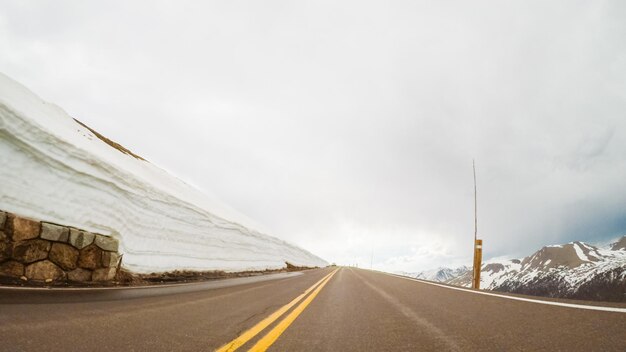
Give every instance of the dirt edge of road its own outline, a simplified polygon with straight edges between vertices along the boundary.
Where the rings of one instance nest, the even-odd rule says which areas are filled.
[[[311,270],[319,267],[299,267],[286,262],[285,268],[253,271],[228,272],[216,270],[211,271],[178,270],[165,272],[145,274],[134,273],[123,268],[118,271],[113,281],[109,282],[86,282],[56,281],[47,283],[40,281],[31,280],[25,281],[16,278],[0,276],[0,286],[15,287],[41,287],[74,288],[121,287],[148,286],[154,286],[166,284],[189,283],[243,277],[247,277],[289,272]]]

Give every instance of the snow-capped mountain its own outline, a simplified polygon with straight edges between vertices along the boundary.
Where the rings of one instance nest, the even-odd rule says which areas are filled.
[[[44,101],[23,86],[0,73],[0,210],[103,234],[119,239],[123,266],[135,272],[145,273],[187,269],[236,271],[274,269],[282,268],[288,262],[296,266],[326,266],[325,261],[301,248],[261,232],[259,226],[214,197],[190,186],[71,117],[59,107]]]
[[[577,241],[566,244],[546,246],[531,255],[520,260],[515,259],[507,261],[484,264],[481,270],[481,289],[553,297],[559,297],[616,301],[626,301],[626,235],[616,242],[608,246],[601,248],[582,242]],[[449,284],[471,287],[471,269],[463,274],[447,281]]]
[[[466,273],[466,272],[471,269],[466,266],[462,266],[457,268],[452,268],[440,267],[436,269],[429,270],[418,272],[401,272],[402,275],[430,281],[441,282],[446,282]]]

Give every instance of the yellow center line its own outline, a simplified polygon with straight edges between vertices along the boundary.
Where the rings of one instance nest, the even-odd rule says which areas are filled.
[[[334,270],[330,276],[320,285],[301,303],[288,315],[260,340],[247,352],[263,352],[267,350],[280,336],[307,307],[331,279],[332,277],[339,269]]]
[[[248,330],[235,339],[215,351],[218,352],[230,352],[234,351],[251,339],[264,329],[271,324],[297,303],[316,287],[330,277],[335,272],[331,272],[306,290],[306,291],[294,299]]]

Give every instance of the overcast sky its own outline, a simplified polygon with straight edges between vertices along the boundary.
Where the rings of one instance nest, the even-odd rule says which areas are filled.
[[[0,70],[103,134],[205,192],[211,192],[279,237],[305,248],[331,262],[369,267],[372,253],[374,269],[414,271],[444,265],[470,264],[472,255],[473,211],[472,158],[477,159],[479,236],[485,240],[485,258],[526,256],[544,245],[572,241],[604,242],[626,233],[626,1],[291,1],[33,1],[15,0],[0,3]]]

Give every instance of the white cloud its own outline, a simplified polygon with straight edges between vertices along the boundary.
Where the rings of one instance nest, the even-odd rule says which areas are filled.
[[[375,263],[411,270],[470,259],[473,227],[471,159],[477,159],[479,194],[479,230],[485,242],[485,257],[526,254],[544,244],[575,240],[602,240],[626,232],[624,177],[626,173],[626,62],[624,6],[619,0],[587,3],[529,1],[511,2],[313,2],[109,2],[105,3],[8,1],[0,5],[0,66],[2,71],[94,128],[205,191],[213,193],[282,237],[335,262],[369,264],[373,251]]]

